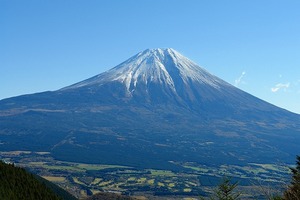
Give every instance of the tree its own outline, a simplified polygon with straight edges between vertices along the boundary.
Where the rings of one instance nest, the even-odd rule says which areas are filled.
[[[241,194],[234,191],[238,185],[238,183],[237,182],[233,183],[231,183],[231,179],[227,177],[226,176],[214,191],[213,197],[212,195],[210,198],[212,200],[235,200],[239,199],[239,198]]]
[[[296,167],[294,168],[290,168],[290,169],[292,173],[292,180],[290,186],[288,186],[288,188],[284,193],[284,198],[288,200],[300,200],[300,156],[297,156],[296,161]]]

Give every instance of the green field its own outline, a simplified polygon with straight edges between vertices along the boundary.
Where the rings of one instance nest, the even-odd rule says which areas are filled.
[[[65,179],[67,178],[63,177],[58,176],[60,177],[56,176],[41,176],[44,178],[49,181],[54,182],[63,182],[67,180]]]

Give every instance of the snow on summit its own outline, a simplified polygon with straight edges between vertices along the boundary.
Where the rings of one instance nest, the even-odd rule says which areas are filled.
[[[188,84],[191,82],[197,82],[201,84],[206,84],[212,87],[217,88],[227,83],[212,75],[190,60],[173,49],[171,48],[158,48],[156,49],[148,49],[141,52],[108,71],[81,82],[65,88],[62,90],[68,89],[72,89],[80,87],[101,85],[108,82],[115,81],[121,82],[125,85],[128,92],[130,93],[135,90],[138,84],[148,85],[150,83],[160,84],[168,88],[174,92],[176,92],[178,81],[184,84]]]

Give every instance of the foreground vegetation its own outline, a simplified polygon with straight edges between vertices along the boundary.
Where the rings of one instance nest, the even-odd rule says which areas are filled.
[[[288,187],[286,191],[284,193],[284,197],[281,199],[290,200],[299,200],[300,198],[300,156],[297,156],[296,165],[296,167],[295,168],[291,168],[292,174],[292,179],[291,183]]]
[[[300,156],[297,156],[296,167],[294,168],[290,168],[290,169],[292,173],[292,180],[283,193],[283,195],[279,195],[277,194],[275,195],[270,193],[266,194],[265,199],[272,200],[299,200],[300,198]],[[231,183],[229,178],[225,177],[222,182],[218,186],[216,190],[215,188],[214,194],[209,198],[212,200],[234,200],[241,199],[241,193],[239,193],[235,191],[238,184],[237,182],[233,183]]]
[[[1,161],[0,162],[0,199],[5,200],[33,200],[37,199],[50,200],[75,200],[75,198],[57,186],[52,183],[46,181],[28,172],[22,168],[16,167],[12,164],[7,164]]]

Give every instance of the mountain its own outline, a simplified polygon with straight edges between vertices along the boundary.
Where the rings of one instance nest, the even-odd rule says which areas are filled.
[[[24,199],[41,200],[39,199],[48,200],[77,200],[73,196],[59,187],[55,185],[40,177],[34,175],[28,172],[24,169],[19,167],[15,167],[15,166],[11,164],[7,164],[1,161],[0,162],[0,170],[1,174],[0,179],[0,199],[19,200]]]
[[[299,152],[300,126],[300,116],[270,104],[247,93],[233,86],[208,72],[173,49],[149,49],[137,54],[110,70],[83,81],[56,91],[51,91],[9,98],[0,101],[0,119],[1,151],[16,150],[49,151],[57,159],[76,162],[116,164],[131,166],[141,168],[153,168],[183,170],[175,163],[192,162],[213,165],[231,164],[244,165],[248,163],[280,163],[285,162],[292,163],[295,156]]]

